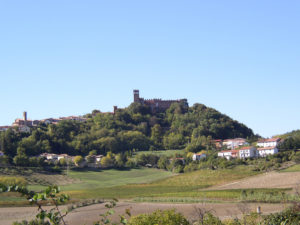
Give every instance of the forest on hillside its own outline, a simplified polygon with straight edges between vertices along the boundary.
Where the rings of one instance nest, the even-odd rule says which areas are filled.
[[[279,137],[284,140],[283,141],[280,145],[279,148],[283,150],[293,150],[300,149],[300,130],[296,130],[280,135],[276,136]]]
[[[115,114],[109,113],[101,113],[98,109],[84,116],[89,119],[85,122],[67,121],[61,121],[57,125],[51,124],[50,125],[42,124],[32,129],[31,133],[19,133],[11,129],[0,133],[0,148],[8,157],[13,157],[17,154],[25,154],[29,156],[34,156],[44,152],[61,154],[64,153],[71,155],[86,155],[91,151],[105,155],[107,152],[118,153],[135,150],[180,149],[190,146],[189,150],[195,152],[208,148],[211,144],[213,139],[223,139],[240,137],[247,138],[254,138],[253,131],[243,124],[236,121],[212,108],[207,107],[202,104],[195,104],[191,108],[179,103],[172,104],[170,108],[164,112],[152,113],[149,107],[133,102],[130,106],[124,109],[118,109]]]

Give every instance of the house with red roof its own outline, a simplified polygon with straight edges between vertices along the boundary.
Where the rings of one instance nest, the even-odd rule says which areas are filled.
[[[239,151],[239,158],[243,159],[256,157],[256,148],[252,146],[245,146],[247,147],[243,147],[237,151]]]
[[[218,153],[218,157],[222,157],[227,159],[228,160],[229,160],[233,158],[237,158],[239,155],[239,150],[224,150],[219,152]]]
[[[268,147],[274,147],[278,146],[279,143],[281,139],[279,138],[271,138],[267,139],[263,139],[258,141],[257,144],[258,146],[263,148]]]
[[[245,140],[247,139],[241,138],[236,138],[234,139],[228,139],[224,140],[222,144],[224,145],[222,146],[227,146],[227,149],[235,149],[244,145],[250,144]]]

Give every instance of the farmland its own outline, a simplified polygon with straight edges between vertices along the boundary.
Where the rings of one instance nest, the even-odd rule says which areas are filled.
[[[113,181],[108,179],[99,187],[94,186],[88,189],[64,187],[62,189],[75,198],[81,199],[90,198],[110,198],[114,197],[121,198],[150,197],[164,197],[162,196],[173,197],[179,196],[182,197],[197,197],[195,196],[203,197],[203,193],[198,191],[213,185],[221,184],[236,180],[257,174],[257,173],[246,167],[239,167],[229,170],[230,169],[218,170],[201,170],[174,176],[169,175],[170,177],[164,179],[161,177],[156,177],[156,181],[152,180],[148,180],[148,182],[138,182],[140,178],[136,177],[134,182],[130,185],[127,181],[127,185],[115,185],[120,182],[116,179]],[[144,169],[145,172],[151,169]],[[106,185],[110,184],[110,186]]]
[[[48,175],[42,174],[33,182],[29,182],[28,189],[37,191],[45,188],[49,182],[47,179],[55,180],[57,178],[56,184],[60,186],[63,192],[70,195],[73,201],[82,201],[90,199],[107,199],[111,198],[126,199],[130,199],[137,202],[175,202],[179,203],[212,202],[218,202],[229,201],[234,202],[242,200],[266,202],[280,202],[283,195],[296,185],[294,180],[298,178],[298,173],[292,173],[297,176],[289,176],[291,181],[286,180],[285,184],[292,184],[290,185],[279,186],[272,182],[262,182],[266,179],[271,179],[282,176],[287,173],[281,173],[275,172],[264,174],[254,171],[252,167],[248,166],[237,166],[230,169],[225,169],[211,170],[207,169],[181,174],[177,174],[162,170],[151,168],[144,168],[125,170],[118,170],[114,169],[104,170],[85,170],[87,169],[65,171],[61,174]],[[1,205],[20,205],[22,202],[19,196],[8,195],[1,194]],[[289,200],[293,200],[293,196],[288,196]],[[64,178],[69,182],[63,182]],[[37,180],[42,182],[38,185]],[[36,172],[35,176],[39,176]],[[33,176],[30,176],[31,181]]]

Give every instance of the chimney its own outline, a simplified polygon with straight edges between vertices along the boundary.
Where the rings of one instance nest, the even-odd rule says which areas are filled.
[[[25,110],[23,113],[23,117],[24,121],[27,121],[27,112]]]

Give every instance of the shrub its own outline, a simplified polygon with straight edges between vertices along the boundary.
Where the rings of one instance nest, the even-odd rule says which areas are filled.
[[[188,225],[190,224],[188,220],[180,213],[176,213],[175,210],[169,210],[161,211],[163,210],[158,210],[150,214],[143,214],[133,217],[129,220],[129,225],[146,225],[144,224],[151,225],[166,225],[164,224],[173,225]]]

